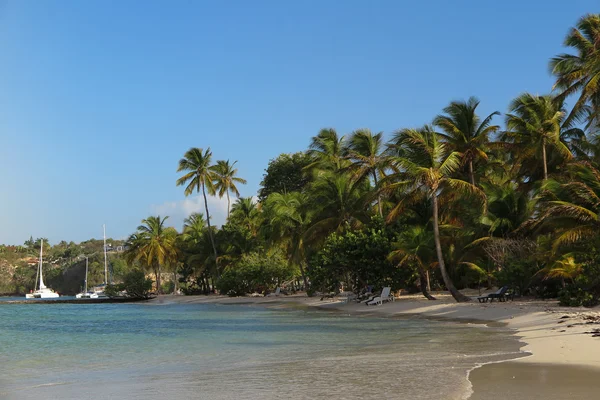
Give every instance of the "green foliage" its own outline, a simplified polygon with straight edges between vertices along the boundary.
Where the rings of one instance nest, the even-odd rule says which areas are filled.
[[[283,282],[291,279],[297,275],[297,271],[287,263],[281,254],[275,253],[274,254],[253,252],[245,255],[237,262],[227,267],[217,283],[217,287],[221,293],[233,296],[237,296],[255,292],[261,293],[268,289],[272,289]]]
[[[151,279],[146,278],[144,272],[140,270],[133,270],[126,274],[123,279],[123,282],[118,284],[107,285],[105,292],[109,297],[113,298],[122,296],[127,298],[142,299],[146,299],[150,298],[150,291],[151,293],[153,283]]]
[[[599,298],[579,287],[570,286],[560,291],[559,296],[559,301],[561,306],[576,307],[582,306],[587,307],[592,307],[597,305],[600,303]]]
[[[310,175],[306,173],[305,169],[311,162],[311,157],[307,154],[303,152],[289,154],[283,153],[274,159],[270,160],[260,185],[259,196],[260,201],[264,201],[271,193],[302,192],[307,185],[311,181]]]
[[[394,289],[400,288],[405,279],[413,273],[409,270],[395,267],[393,263],[388,260],[388,255],[392,249],[390,233],[379,224],[375,223],[371,227],[358,231],[347,231],[343,233],[333,233],[328,237],[320,251],[313,256],[309,264],[309,270],[308,274],[314,288],[323,291],[338,291],[344,282],[344,289],[358,291],[368,284],[377,287],[390,286]]]

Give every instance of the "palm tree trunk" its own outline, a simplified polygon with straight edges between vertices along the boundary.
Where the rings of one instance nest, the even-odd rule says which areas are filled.
[[[308,283],[304,268],[303,269],[302,262],[300,262],[299,265],[300,270],[304,284],[305,290],[306,292],[308,289]]]
[[[230,198],[229,191],[226,192],[228,205],[227,212],[227,219],[229,222],[230,214]]]
[[[381,195],[377,187],[378,185],[377,174],[374,170],[373,174],[375,189],[376,190],[378,191],[378,201],[377,199],[378,206],[378,210],[380,217],[383,217],[383,213],[381,201]]]
[[[157,294],[161,294],[161,283],[160,270],[160,266],[161,265],[157,264],[154,269],[156,281],[157,289]]]
[[[469,172],[470,180],[472,185],[475,186],[475,181],[473,167],[473,161],[471,160],[469,160]]]
[[[547,180],[548,178],[547,163],[547,158],[545,145],[545,141],[542,141],[542,148],[543,166],[544,180]]]
[[[432,296],[429,292],[429,286],[428,279],[425,272],[423,268],[419,268],[419,270],[420,284],[422,293],[427,299],[432,300],[436,300],[436,298]]]
[[[207,217],[207,223],[209,236],[213,249],[215,260],[216,274],[217,278],[221,278],[220,277],[217,260],[218,258],[216,247],[210,221],[210,216],[207,202],[207,198],[204,183],[202,183],[202,191],[205,205],[205,209]]]
[[[438,202],[437,193],[433,193],[432,197],[433,213],[433,220],[434,238],[438,262],[444,283],[447,289],[457,302],[465,302],[472,300],[458,291],[454,285],[446,269],[442,252],[440,239],[438,215]]]

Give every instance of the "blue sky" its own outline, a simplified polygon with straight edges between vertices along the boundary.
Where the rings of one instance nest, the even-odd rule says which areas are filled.
[[[255,195],[268,161],[281,153],[305,150],[310,138],[322,127],[335,127],[341,134],[363,127],[388,133],[401,127],[418,126],[430,121],[450,100],[479,96],[481,113],[504,112],[510,100],[521,92],[547,93],[553,84],[547,70],[548,58],[562,51],[564,34],[584,13],[599,12],[597,1],[425,1],[421,2],[379,1],[141,1],[10,0],[0,2],[0,243],[21,243],[31,235],[48,237],[54,244],[61,239],[79,241],[101,236],[104,222],[109,236],[122,238],[133,232],[141,219],[152,214],[171,215],[171,223],[178,228],[187,212],[202,210],[197,197],[185,199],[182,188],[175,186],[177,161],[189,147],[211,147],[215,159],[238,160],[240,175],[249,181],[241,190],[243,196]],[[217,224],[222,222],[226,203],[211,198]]]

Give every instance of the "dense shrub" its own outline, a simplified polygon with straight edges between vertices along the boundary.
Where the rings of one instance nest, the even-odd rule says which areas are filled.
[[[119,297],[145,299],[149,298],[153,282],[151,279],[147,279],[143,271],[139,270],[134,270],[124,275],[122,283],[117,284],[107,285],[105,292],[110,298]]]
[[[312,257],[308,272],[313,289],[324,291],[338,291],[343,281],[345,285],[344,289],[358,291],[366,285],[372,285],[376,287],[389,286],[396,290],[408,279],[413,275],[413,271],[407,268],[397,268],[387,258],[391,250],[391,234],[381,226],[376,226],[359,231],[350,231],[340,234],[334,233],[328,237],[322,249]]]
[[[227,267],[217,283],[217,287],[221,293],[233,296],[243,295],[254,292],[262,292],[296,276],[297,272],[295,268],[290,266],[280,253],[271,254],[263,253],[250,253],[245,255],[237,262]]]

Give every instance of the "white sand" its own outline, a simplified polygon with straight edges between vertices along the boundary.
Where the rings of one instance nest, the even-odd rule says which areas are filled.
[[[419,295],[402,296],[392,303],[386,303],[380,306],[368,306],[354,302],[347,304],[333,300],[320,301],[318,297],[309,298],[304,295],[269,297],[244,297],[230,298],[223,296],[162,296],[152,302],[156,304],[175,302],[179,303],[260,304],[273,307],[295,305],[322,307],[340,310],[355,314],[374,313],[384,316],[403,315],[418,315],[435,318],[444,318],[467,321],[471,320],[504,323],[510,328],[515,329],[517,334],[525,344],[523,351],[532,352],[531,356],[522,358],[516,361],[522,363],[546,363],[562,365],[575,365],[600,368],[600,338],[584,332],[600,328],[600,308],[589,309],[559,307],[556,301],[530,300],[520,300],[479,304],[476,300],[470,303],[456,303],[448,294],[434,293],[438,300],[430,301]],[[586,316],[599,318],[595,323],[587,323]],[[478,293],[466,293],[474,296]],[[564,315],[570,318],[561,319]]]

